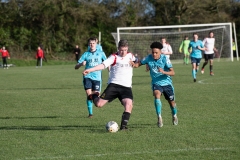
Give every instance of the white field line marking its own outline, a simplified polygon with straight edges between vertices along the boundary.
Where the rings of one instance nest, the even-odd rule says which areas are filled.
[[[201,84],[230,84],[230,83],[221,83],[221,81],[218,81],[218,82],[215,81],[214,83],[208,83],[208,82],[204,82],[210,80],[211,78],[208,78],[208,79],[203,79],[203,80],[200,80],[196,82],[201,83]],[[217,79],[233,79],[234,77],[222,77]],[[231,84],[233,84],[231,83]],[[234,84],[235,84],[235,83]]]
[[[98,154],[82,155],[81,157],[100,157],[112,155],[128,155],[145,154],[162,153],[173,152],[178,152],[195,151],[213,151],[224,150],[235,149],[231,147],[225,148],[219,147],[221,148],[187,148],[183,149],[169,150],[164,150],[146,151],[133,152],[117,153],[110,153]],[[26,158],[22,159],[16,159],[19,160],[42,160],[49,159],[47,160],[56,159],[70,159],[79,158],[79,157],[75,157],[72,155],[68,156],[59,156],[53,157],[49,156],[39,157]]]

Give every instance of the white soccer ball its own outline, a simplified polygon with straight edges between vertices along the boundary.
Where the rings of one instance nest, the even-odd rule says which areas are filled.
[[[114,121],[109,121],[106,125],[106,129],[107,131],[112,133],[117,132],[119,128],[117,123]]]

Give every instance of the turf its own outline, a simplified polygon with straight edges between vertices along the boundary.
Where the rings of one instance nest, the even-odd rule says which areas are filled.
[[[129,131],[120,131],[116,133],[106,133],[105,124],[112,120],[120,123],[123,108],[117,99],[100,109],[94,107],[94,115],[92,119],[87,118],[86,98],[82,83],[82,68],[74,71],[74,65],[59,65],[45,66],[41,68],[29,67],[12,67],[8,70],[0,68],[0,160],[48,160],[57,159],[61,160],[92,159],[104,160],[121,159],[131,160],[136,159],[175,159],[182,160],[205,159],[215,160],[224,159],[240,159],[240,130],[239,119],[240,67],[240,62],[227,62],[214,62],[214,76],[209,76],[209,66],[206,66],[205,75],[198,72],[196,84],[192,81],[191,65],[173,64],[176,75],[173,78],[176,96],[176,101],[178,109],[179,125],[173,126],[171,120],[171,112],[166,100],[162,96],[162,113],[164,124],[163,128],[158,128],[150,82],[149,72],[145,72],[145,66],[134,69],[133,83],[134,107],[129,123]],[[103,90],[106,86],[108,72],[103,70]]]

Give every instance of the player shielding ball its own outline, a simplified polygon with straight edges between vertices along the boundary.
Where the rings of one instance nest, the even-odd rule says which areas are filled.
[[[86,76],[92,73],[92,72],[102,70],[110,66],[111,66],[111,68],[109,74],[108,86],[100,96],[96,93],[89,96],[89,99],[92,99],[96,107],[102,107],[108,102],[110,102],[117,98],[118,98],[121,103],[124,107],[124,112],[123,112],[121,121],[120,130],[124,130],[128,129],[127,126],[132,111],[133,105],[132,83],[133,69],[132,65],[130,63],[131,61],[135,61],[135,58],[133,54],[128,52],[128,44],[127,40],[120,40],[118,44],[118,52],[109,56],[107,60],[103,61],[103,63],[92,68],[87,69],[83,71],[83,75]]]
[[[162,50],[163,46],[160,42],[154,42],[149,46],[152,50],[152,54],[150,54],[144,58],[138,63],[132,63],[132,65],[136,68],[142,65],[148,65],[150,71],[150,75],[152,80],[152,87],[154,99],[154,103],[158,120],[157,123],[158,127],[162,127],[163,126],[163,122],[161,112],[162,104],[160,99],[162,94],[163,94],[165,98],[168,102],[169,103],[172,114],[172,121],[173,125],[177,125],[178,123],[177,113],[177,109],[175,101],[174,89],[171,76],[175,76],[175,73],[170,60],[166,55],[162,53],[161,48]]]

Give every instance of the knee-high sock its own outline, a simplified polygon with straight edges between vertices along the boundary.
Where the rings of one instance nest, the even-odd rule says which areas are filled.
[[[175,103],[175,106],[170,106],[171,111],[173,116],[177,114],[177,107]]]
[[[195,80],[196,78],[196,70],[193,69],[192,72],[192,76]]]
[[[93,114],[93,109],[92,111],[93,105],[93,104],[92,100],[87,100],[87,105],[89,114],[93,115],[91,114]]]
[[[214,71],[213,70],[213,65],[210,65],[210,72]]]
[[[122,117],[120,129],[122,129],[126,127],[130,118],[131,113],[127,112],[123,112]]]
[[[155,99],[154,102],[157,116],[160,117],[161,115],[161,110],[162,104],[160,100],[161,99]]]

